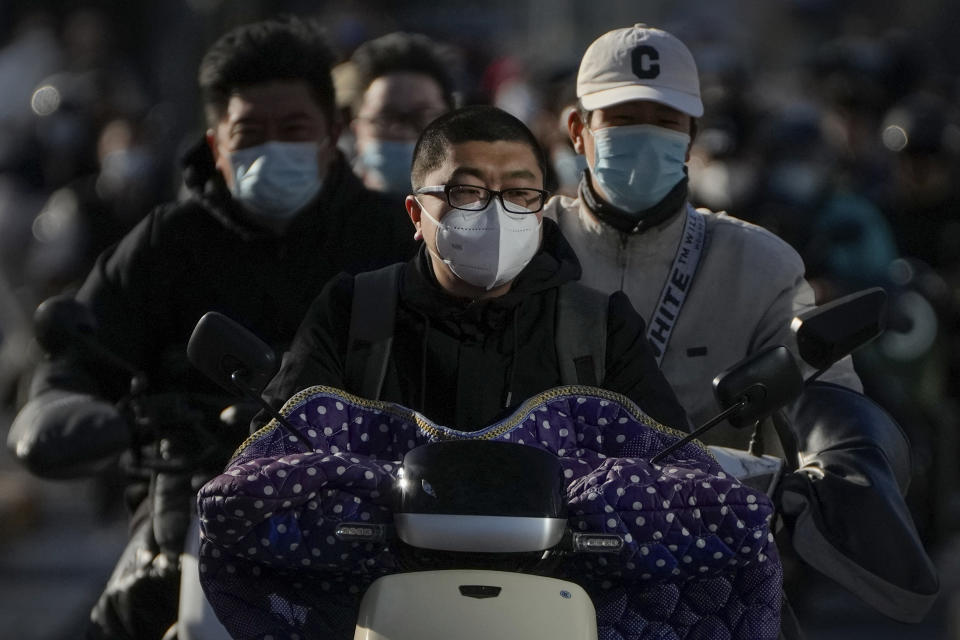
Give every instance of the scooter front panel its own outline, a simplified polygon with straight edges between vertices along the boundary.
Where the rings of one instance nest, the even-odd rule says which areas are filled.
[[[517,573],[475,570],[448,570],[405,573],[384,576],[371,584],[362,601],[354,640],[559,640],[597,640],[596,610],[586,592],[576,584],[552,578]]]

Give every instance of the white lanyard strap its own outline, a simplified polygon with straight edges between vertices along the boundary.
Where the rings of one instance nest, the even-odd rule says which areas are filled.
[[[657,363],[660,365],[695,274],[704,246],[706,221],[704,216],[687,203],[687,214],[680,242],[673,263],[665,281],[657,304],[648,324],[647,338],[653,349]]]

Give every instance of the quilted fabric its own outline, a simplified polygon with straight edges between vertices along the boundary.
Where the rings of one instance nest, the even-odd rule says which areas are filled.
[[[225,473],[211,480],[198,494],[201,523],[201,582],[213,608],[235,638],[351,637],[360,595],[373,579],[397,570],[397,559],[391,546],[343,542],[332,535],[340,521],[391,523],[392,515],[386,498],[404,453],[425,442],[457,438],[487,438],[538,447],[558,455],[564,470],[571,527],[577,530],[620,533],[627,543],[619,556],[573,555],[560,569],[561,575],[586,587],[596,605],[600,639],[774,639],[778,636],[782,573],[769,525],[774,510],[768,498],[730,478],[701,446],[690,442],[657,466],[648,459],[681,435],[653,421],[626,398],[604,390],[584,387],[561,387],[532,398],[506,419],[480,431],[466,433],[443,427],[404,407],[360,399],[335,389],[315,386],[296,395],[282,409],[298,435],[271,423],[241,446]]]

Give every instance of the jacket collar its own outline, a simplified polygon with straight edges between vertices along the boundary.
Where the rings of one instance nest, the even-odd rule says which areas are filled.
[[[587,207],[598,219],[622,233],[639,234],[659,225],[676,215],[681,209],[688,196],[688,178],[684,177],[660,202],[645,210],[635,213],[629,213],[606,202],[595,190],[589,178],[589,170],[584,170],[578,189],[580,197]]]

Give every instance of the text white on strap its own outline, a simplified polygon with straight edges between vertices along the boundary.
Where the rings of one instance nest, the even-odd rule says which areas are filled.
[[[688,203],[687,214],[680,242],[673,263],[662,288],[658,303],[649,321],[647,337],[653,349],[657,363],[661,363],[673,331],[695,274],[704,246],[706,221],[703,215],[698,212]]]

